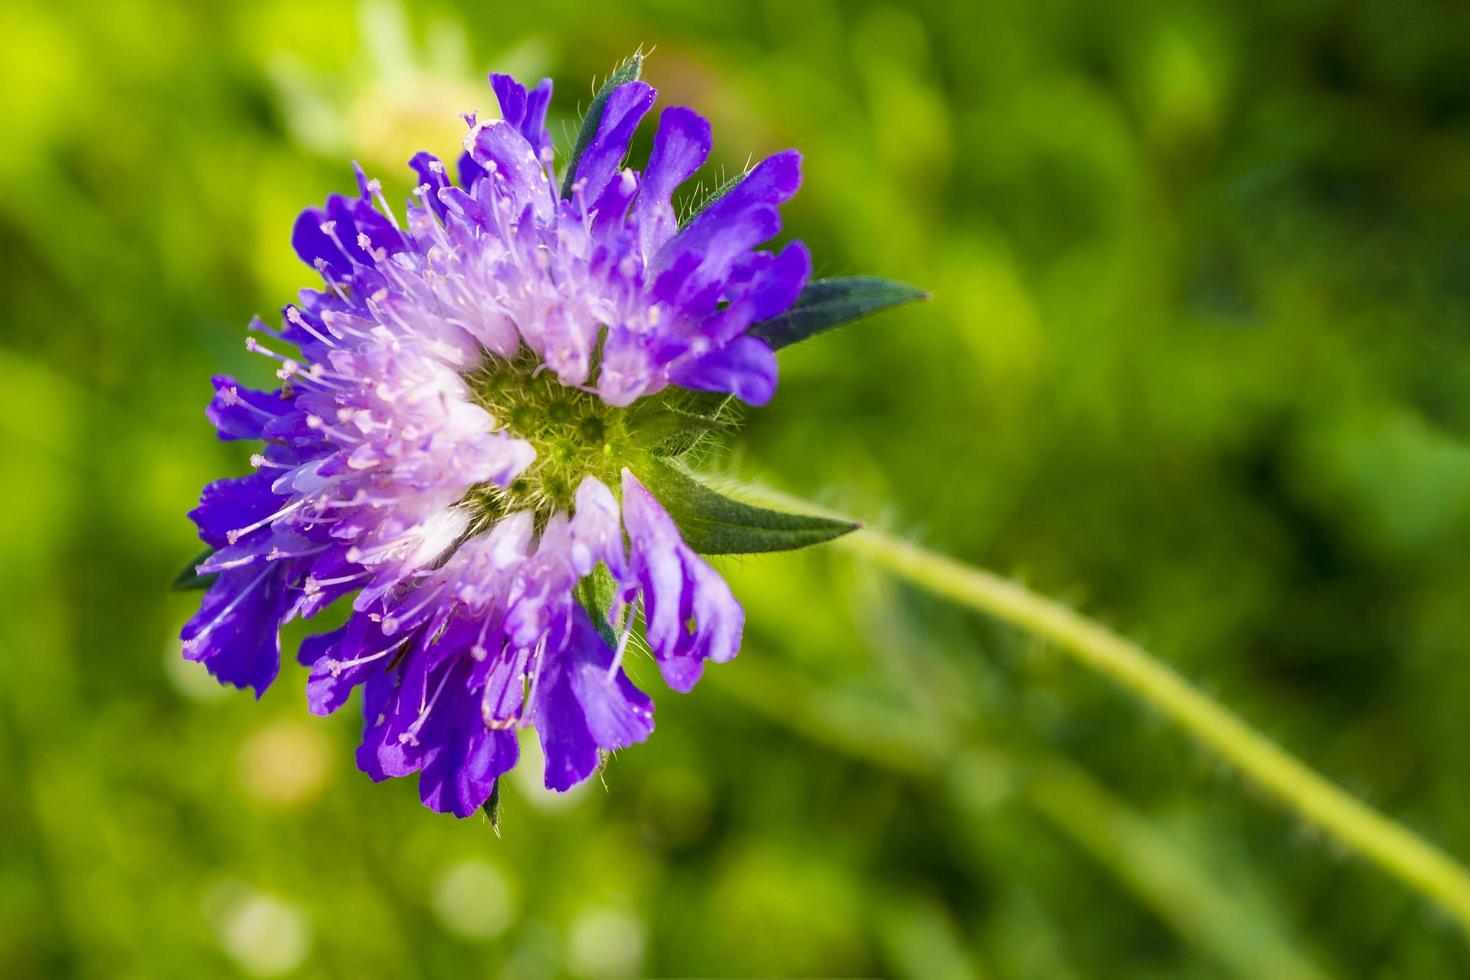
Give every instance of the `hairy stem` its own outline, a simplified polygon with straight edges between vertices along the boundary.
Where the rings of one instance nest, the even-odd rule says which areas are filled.
[[[1003,578],[923,548],[885,532],[865,529],[836,540],[835,545],[866,557],[896,575],[932,593],[977,610],[1049,640],[1080,663],[1108,677],[1162,713],[1219,754],[1239,772],[1342,845],[1364,856],[1434,901],[1470,932],[1470,872],[1443,850],[1339,788],[1138,646],[1065,606]],[[740,491],[754,502],[812,510],[810,505],[747,485]]]

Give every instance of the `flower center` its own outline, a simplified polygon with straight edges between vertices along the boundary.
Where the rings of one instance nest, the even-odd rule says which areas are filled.
[[[651,457],[681,458],[728,428],[732,420],[732,398],[723,394],[693,391],[670,385],[623,408],[608,405],[597,394],[566,385],[531,352],[524,350],[512,359],[488,354],[480,367],[464,376],[473,396],[507,433],[530,443],[537,454],[535,460],[508,488],[487,484],[471,488],[463,501],[485,525],[520,510],[531,510],[539,528],[556,512],[570,513],[581,480],[593,475],[617,495],[623,466],[638,473]]]
[[[465,377],[476,399],[510,435],[528,441],[536,451],[535,461],[507,488],[487,484],[470,490],[469,502],[490,519],[521,510],[532,510],[540,525],[554,513],[570,511],[577,487],[586,476],[595,476],[611,488],[618,487],[620,468],[645,452],[629,430],[631,410],[609,406],[595,394],[565,385],[531,353],[524,352],[512,360],[489,355],[482,366]]]

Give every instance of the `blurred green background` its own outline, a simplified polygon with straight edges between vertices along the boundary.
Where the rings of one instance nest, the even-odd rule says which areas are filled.
[[[488,69],[556,78],[555,132],[573,132],[593,81],[641,43],[664,102],[696,105],[715,122],[713,175],[789,145],[805,151],[806,187],[786,212],[788,232],[811,243],[820,274],[879,272],[932,288],[936,299],[785,352],[782,389],[720,467],[838,507],[1059,596],[1126,631],[1333,778],[1461,856],[1470,856],[1470,561],[1470,22],[1461,4],[1206,3],[700,2],[457,4],[8,0],[0,9],[0,364],[0,529],[0,977],[390,976],[1403,977],[1470,976],[1466,937],[1392,878],[1332,849],[1112,686],[1024,636],[915,593],[834,549],[725,563],[750,616],[745,652],[687,696],[660,693],[657,734],[570,797],[551,798],[525,763],[507,787],[501,831],[424,812],[409,780],[374,787],[352,766],[357,716],[309,717],[294,664],[258,705],[180,661],[176,633],[196,600],[164,589],[196,544],[184,515],[206,480],[246,470],[246,448],[216,443],[202,415],[213,371],[264,377],[242,348],[249,315],[270,315],[312,279],[287,244],[295,212],[351,185],[352,158],[406,197],[406,157],[421,147],[452,155],[465,109],[489,110]]]

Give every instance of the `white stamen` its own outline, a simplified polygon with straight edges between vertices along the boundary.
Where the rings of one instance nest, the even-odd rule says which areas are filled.
[[[344,661],[330,659],[325,663],[334,678],[339,676],[343,670],[381,659],[393,653],[402,646],[404,641],[400,640],[395,642],[386,649],[370,655]]]
[[[184,644],[185,648],[193,649],[197,648],[213,629],[239,605],[250,593],[254,591],[272,569],[268,565],[218,613],[210,621],[202,630]]]
[[[432,697],[425,705],[421,701],[422,711],[412,726],[406,731],[399,735],[400,743],[418,744],[416,736],[418,732],[427,721],[432,710],[453,671],[452,669],[446,669],[442,678]]]
[[[306,497],[302,497],[282,508],[273,514],[249,525],[227,532],[226,536],[229,544],[236,544],[239,538],[271,523],[299,509],[310,500]]]

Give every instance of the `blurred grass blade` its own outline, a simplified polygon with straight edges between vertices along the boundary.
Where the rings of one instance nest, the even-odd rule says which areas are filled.
[[[612,92],[622,85],[640,78],[643,57],[641,49],[625,60],[612,73],[598,90],[584,118],[568,162],[561,193],[563,198],[570,198],[580,160],[597,133],[606,103]]]
[[[1326,980],[1323,973],[1270,916],[1216,876],[1203,860],[1150,818],[1133,809],[1067,759],[1049,754],[1017,753],[986,735],[984,748],[968,747],[950,731],[939,735],[927,724],[893,711],[892,705],[858,701],[842,709],[832,693],[798,671],[764,659],[720,676],[719,690],[753,711],[812,741],[933,788],[938,785],[956,820],[995,821],[991,791],[974,788],[976,768],[995,773],[1016,789],[1015,801],[1041,817],[1099,863],[1127,890],[1180,936],[1248,980]],[[909,971],[914,976],[951,976],[934,968],[935,951],[929,953],[929,965]],[[891,948],[896,938],[891,933],[881,937]],[[889,919],[885,932],[899,925]]]
[[[1106,787],[1083,770],[1061,759],[1032,759],[1025,788],[1026,803],[1107,868],[1177,934],[1202,950],[1206,950],[1242,978],[1270,977],[1274,980],[1325,980],[1325,974],[1285,936],[1276,931],[1274,922],[1238,898],[1187,852],[1171,842],[1165,830],[1123,803]]]
[[[904,304],[930,298],[925,291],[903,283],[872,276],[853,276],[810,281],[793,306],[783,314],[753,326],[749,333],[764,340],[774,349],[780,349],[815,335]]]
[[[822,543],[848,533],[860,526],[854,522],[775,511],[729,499],[701,483],[679,467],[653,458],[636,475],[658,499],[678,525],[686,543],[700,554],[746,554],[792,550]]]

